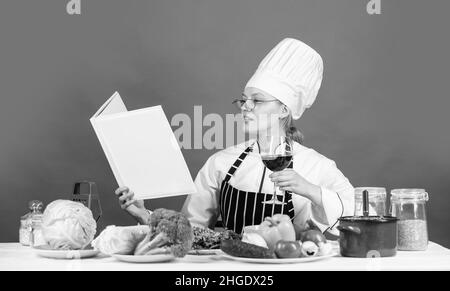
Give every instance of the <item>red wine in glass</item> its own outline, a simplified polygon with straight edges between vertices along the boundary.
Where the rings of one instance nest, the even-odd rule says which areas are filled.
[[[259,140],[264,144],[261,150],[260,150],[262,162],[267,168],[273,172],[281,171],[288,167],[291,162],[293,158],[293,142],[290,138],[282,136],[268,136],[263,139]],[[277,195],[277,188],[274,182],[274,192],[271,199],[263,202],[263,203],[278,204],[285,204],[285,202],[278,200]]]
[[[292,159],[292,155],[265,155],[267,156],[262,156],[262,160],[264,164],[269,170],[274,171],[281,171],[288,167]]]

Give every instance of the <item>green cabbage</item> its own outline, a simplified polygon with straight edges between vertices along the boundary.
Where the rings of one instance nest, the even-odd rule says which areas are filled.
[[[96,222],[93,217],[91,210],[81,203],[68,200],[56,200],[49,204],[46,208],[43,215],[42,234],[45,241],[52,249],[61,250],[74,250],[83,249],[90,244],[94,237],[96,232]]]

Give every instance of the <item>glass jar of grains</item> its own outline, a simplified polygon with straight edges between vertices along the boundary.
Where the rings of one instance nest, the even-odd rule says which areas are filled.
[[[30,217],[29,219],[30,213],[26,213],[28,214],[23,215],[20,220],[19,237],[19,243],[25,246],[29,246],[30,244],[30,238],[32,229],[31,226]]]
[[[391,199],[392,215],[398,218],[398,250],[419,251],[426,250],[428,245],[428,237],[426,213],[426,203],[429,199],[428,194],[424,189],[393,189],[391,192]]]
[[[44,204],[41,201],[35,200],[29,202],[28,206],[31,211],[20,218],[19,241],[22,245],[27,246],[36,246],[40,245],[45,244],[42,235],[41,227],[43,214],[42,211]]]
[[[43,213],[42,211],[44,206],[42,202],[37,200],[34,200],[29,203],[29,206],[31,211],[30,218],[29,216],[31,230],[30,241],[30,246],[33,246],[32,247],[41,245],[45,244],[42,234],[42,225]]]
[[[355,190],[355,209],[354,216],[363,216],[363,192],[368,190],[369,198],[369,216],[386,216],[386,189],[382,187],[356,187]]]

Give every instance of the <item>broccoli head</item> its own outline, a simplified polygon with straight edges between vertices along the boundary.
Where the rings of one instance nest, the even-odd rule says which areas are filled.
[[[186,216],[179,212],[161,208],[155,210],[150,217],[149,224],[151,231],[138,245],[135,250],[135,255],[140,255],[160,253],[171,253],[177,257],[184,257],[191,248],[193,241],[193,231],[190,223]]]

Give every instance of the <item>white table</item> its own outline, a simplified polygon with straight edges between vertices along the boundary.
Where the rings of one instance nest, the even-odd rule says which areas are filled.
[[[239,262],[218,257],[200,262],[193,262],[188,258],[178,259],[172,262],[152,264],[137,264],[120,262],[113,258],[102,256],[88,259],[64,260],[48,259],[36,255],[34,250],[16,243],[6,243],[0,244],[0,270],[91,270],[95,271],[106,270],[147,270],[170,271],[252,271],[287,270],[291,271],[312,270],[450,270],[450,250],[431,242],[427,251],[421,252],[408,252],[398,251],[395,257],[369,259],[336,257],[327,258],[319,261],[290,264],[256,264]]]

